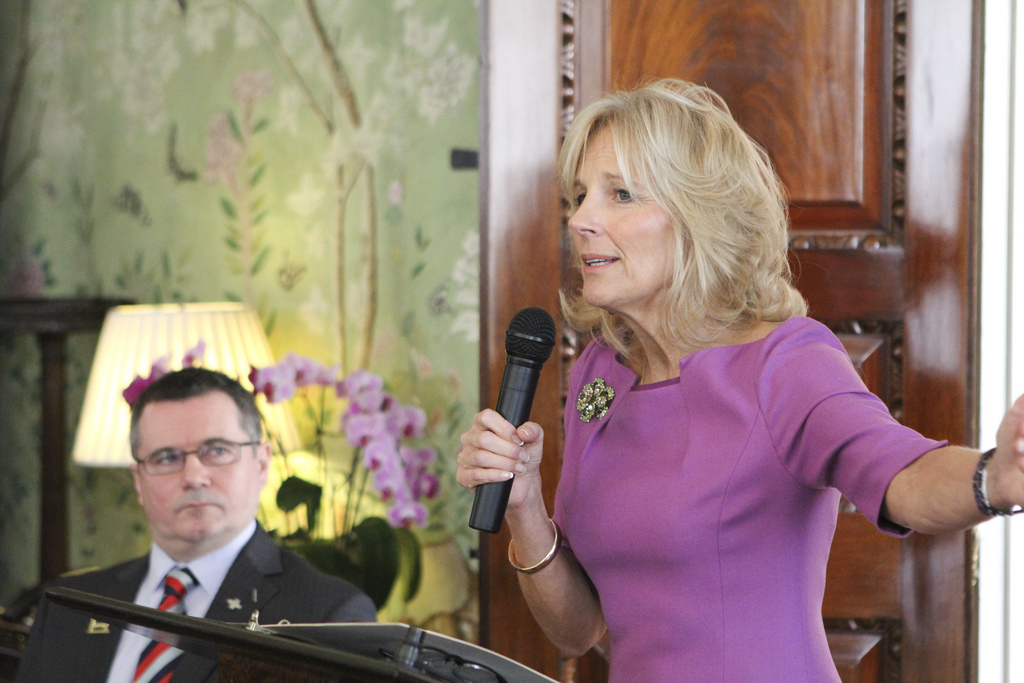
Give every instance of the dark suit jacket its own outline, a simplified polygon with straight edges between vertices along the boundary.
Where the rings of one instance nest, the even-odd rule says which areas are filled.
[[[253,537],[240,552],[209,608],[206,618],[228,622],[247,623],[253,610],[258,608],[260,624],[274,624],[285,619],[293,623],[376,621],[376,610],[369,597],[344,580],[319,573],[306,560],[276,544],[262,528],[258,527]],[[89,634],[90,616],[52,605],[44,598],[40,604],[16,682],[21,683],[105,682],[121,633],[120,629],[111,626],[108,634]],[[148,555],[110,568],[57,580],[53,584],[131,602],[148,570]],[[216,682],[216,662],[184,653],[172,679],[173,683]],[[229,599],[241,601],[241,609],[231,609]],[[255,587],[257,602],[252,602]]]

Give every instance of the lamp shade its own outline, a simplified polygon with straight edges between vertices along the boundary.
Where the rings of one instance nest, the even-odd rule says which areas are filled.
[[[165,356],[169,357],[169,368],[177,369],[185,353],[202,341],[206,344],[201,366],[220,371],[236,379],[251,390],[252,386],[248,379],[250,366],[264,367],[275,363],[265,332],[254,311],[234,302],[183,304],[119,306],[109,310],[105,318],[89,379],[72,455],[76,463],[94,466],[127,466],[133,462],[129,442],[130,408],[122,394],[136,376],[148,377],[153,363]],[[257,396],[257,402],[269,428],[287,450],[298,449],[300,442],[294,420],[286,404],[267,404],[263,396]]]

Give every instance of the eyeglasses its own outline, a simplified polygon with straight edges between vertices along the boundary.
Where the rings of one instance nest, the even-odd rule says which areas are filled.
[[[146,473],[154,476],[173,474],[183,470],[188,455],[195,454],[203,465],[211,467],[221,467],[237,462],[241,456],[242,447],[260,445],[260,441],[239,442],[223,439],[211,439],[203,443],[195,450],[187,451],[171,448],[160,449],[141,459],[136,459]]]
[[[441,680],[446,681],[472,683],[507,683],[506,679],[495,671],[483,665],[464,660],[460,657],[429,647],[419,647],[414,668],[437,677]],[[386,659],[395,660],[395,655],[391,651],[381,648],[380,652]]]

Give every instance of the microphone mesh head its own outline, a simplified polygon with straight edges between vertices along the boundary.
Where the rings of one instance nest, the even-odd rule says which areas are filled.
[[[511,320],[506,334],[505,348],[507,355],[525,358],[543,363],[548,359],[554,347],[556,330],[554,322],[551,316],[541,308],[532,307],[520,310]]]

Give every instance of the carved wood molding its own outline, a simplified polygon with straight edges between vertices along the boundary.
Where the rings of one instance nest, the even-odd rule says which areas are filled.
[[[560,0],[560,9],[562,20],[562,45],[560,59],[560,65],[562,92],[561,134],[563,138],[574,117],[576,110],[577,93],[576,80],[577,67],[576,16],[576,0]]]
[[[893,140],[892,157],[893,161],[892,178],[892,218],[890,232],[895,242],[902,245],[904,236],[906,213],[906,142],[907,138],[906,117],[906,83],[907,61],[907,0],[894,0],[893,44],[893,69],[892,80],[893,88],[892,99],[893,103],[892,132]]]
[[[564,138],[577,110],[578,89],[577,84],[578,63],[577,58],[577,0],[559,0],[562,25],[562,46],[560,60],[560,72],[562,92],[562,103],[560,140]],[[568,380],[573,365],[584,345],[578,334],[572,330],[564,327],[559,350],[560,367],[562,375],[562,400],[563,412],[567,401]],[[569,260],[571,252],[569,247],[568,218],[568,207],[563,200],[563,207],[561,233],[563,238],[561,259],[562,267],[562,281],[564,282],[571,271]],[[560,433],[560,453],[564,435]]]
[[[881,661],[878,682],[883,683],[902,683],[901,667],[902,635],[901,620],[889,618],[878,618],[876,619],[824,619],[826,631],[837,632],[851,632],[876,634],[882,637]]]
[[[903,424],[904,410],[903,382],[904,368],[903,358],[904,342],[904,326],[902,321],[826,320],[824,322],[836,335],[865,335],[876,336],[884,339],[885,369],[884,386],[879,392],[879,397],[885,402],[894,418]]]
[[[867,250],[903,245],[906,213],[906,96],[907,38],[907,0],[893,0],[893,11],[890,35],[891,53],[889,84],[892,110],[891,125],[891,153],[892,163],[889,181],[890,210],[884,229],[850,230],[813,230],[791,232],[789,246],[793,250],[827,249],[863,249]]]

